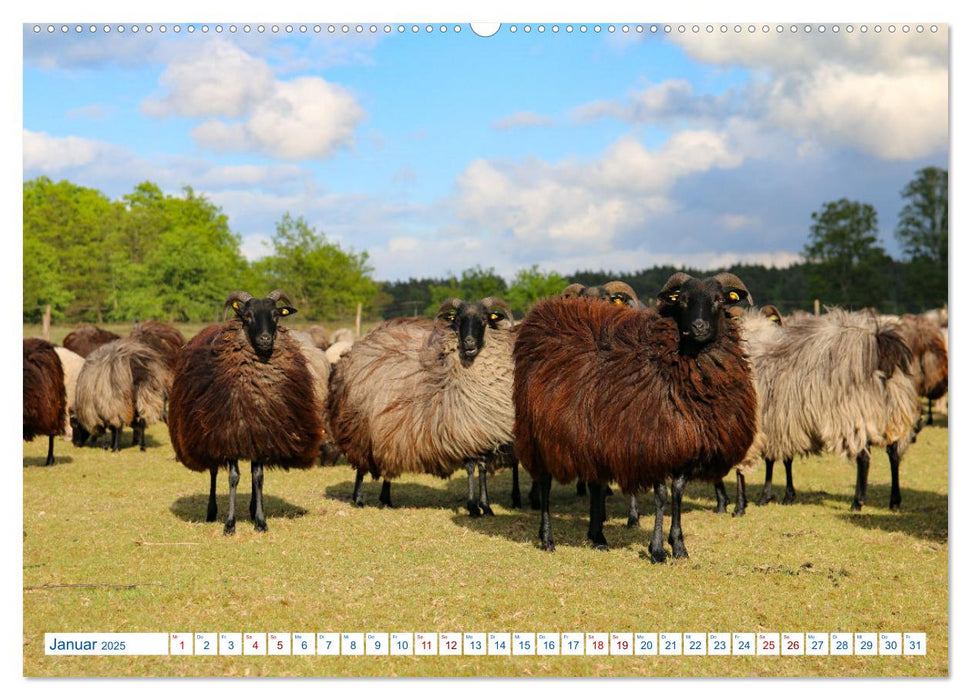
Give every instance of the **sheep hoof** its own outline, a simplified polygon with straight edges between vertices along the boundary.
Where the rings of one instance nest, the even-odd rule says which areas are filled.
[[[757,501],[757,505],[762,506],[766,505],[771,502],[775,501],[774,495],[764,495]]]
[[[854,500],[851,505],[851,511],[858,512],[862,510],[863,503],[859,501],[854,499]]]
[[[479,504],[483,515],[488,516],[494,516],[494,513],[491,508],[488,504]]]
[[[212,522],[216,521],[217,517],[217,512],[215,508],[207,509],[206,522]]]
[[[732,513],[732,517],[741,517],[745,515],[745,509],[740,509],[736,508]]]
[[[717,514],[723,514],[727,513],[727,509],[724,504],[718,504],[715,510],[713,511]]]
[[[545,551],[551,552],[555,551],[554,542],[551,540],[541,542],[541,548]]]
[[[267,532],[267,526],[265,521],[257,521],[254,526],[255,532]]]
[[[665,550],[664,551],[663,547],[658,550],[650,549],[651,562],[656,564],[665,562],[667,557]]]
[[[231,521],[227,521],[225,525],[223,534],[228,536],[235,534],[235,520]]]
[[[889,507],[892,512],[898,512],[900,507],[900,503],[891,503]]]
[[[48,458],[45,462],[45,466],[52,466],[55,464],[55,460],[52,458]]]
[[[639,517],[634,517],[628,516],[627,527],[631,529],[640,527]]]
[[[474,518],[480,517],[481,513],[478,506],[473,502],[468,502],[467,506],[470,516]]]
[[[688,553],[683,543],[680,542],[672,546],[672,556],[676,559],[684,559],[688,558]]]
[[[782,501],[782,505],[792,505],[795,501],[795,494],[793,493],[791,494],[787,494]]]

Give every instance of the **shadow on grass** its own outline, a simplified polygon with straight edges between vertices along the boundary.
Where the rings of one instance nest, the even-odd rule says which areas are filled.
[[[529,544],[539,548],[539,530],[540,518],[539,511],[528,511],[507,514],[501,513],[491,516],[470,517],[467,513],[454,515],[452,519],[456,525],[486,536],[504,538],[514,542]],[[553,513],[551,515],[551,529],[555,546],[590,548],[591,544],[587,537],[588,521],[586,516],[581,518],[572,513]],[[642,517],[642,528],[626,528],[627,517],[625,509],[623,517],[611,517],[604,523],[603,532],[609,546],[619,548],[647,546],[651,533],[643,527],[653,527],[653,513],[648,521]]]
[[[890,486],[872,485],[868,488],[867,501],[861,512],[851,512],[849,500],[846,504],[846,511],[837,515],[844,521],[865,529],[900,533],[941,544],[948,542],[948,504],[946,495],[930,492],[901,488],[901,508],[896,512],[888,512]]]
[[[35,457],[25,457],[23,460],[23,467],[33,467],[50,468],[46,466],[46,454],[45,456]],[[55,448],[55,464],[50,466],[52,467],[61,466],[74,463],[74,460],[72,456],[58,455]]]
[[[82,447],[82,449],[100,449],[104,450],[106,444],[110,444],[110,433],[105,433],[107,434],[89,438]],[[132,432],[128,432],[122,431],[120,442],[121,451],[124,452],[133,449],[137,451],[139,448],[137,444],[132,445]],[[146,450],[159,447],[170,444],[168,441],[160,441],[149,433],[146,433],[145,443],[146,445]]]
[[[182,497],[176,500],[170,508],[171,512],[182,520],[188,522],[206,522],[206,515],[208,503],[208,492]],[[268,494],[264,491],[264,512],[268,521],[274,518],[298,518],[306,515],[308,511],[285,500]],[[236,500],[236,514],[237,522],[249,520],[249,505],[251,492],[238,490]],[[229,506],[228,494],[217,494],[217,507],[218,511],[217,520],[224,520]]]

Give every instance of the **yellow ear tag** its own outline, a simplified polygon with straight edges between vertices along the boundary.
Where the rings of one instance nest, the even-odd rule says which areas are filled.
[[[239,310],[239,301],[234,301],[232,305],[232,308],[237,311]]]
[[[676,302],[678,299],[679,294],[672,294],[668,296],[669,301],[672,302]]]
[[[624,305],[624,302],[625,303],[623,299],[619,297],[615,297],[612,301],[615,305]]]
[[[729,299],[734,302],[734,301],[738,301],[740,298],[739,294],[733,291],[729,293]]]
[[[288,315],[289,314],[289,310],[285,308],[284,308],[280,310],[281,315],[284,316]]]

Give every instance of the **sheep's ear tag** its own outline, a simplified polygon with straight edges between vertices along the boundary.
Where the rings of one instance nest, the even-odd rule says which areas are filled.
[[[611,302],[616,305],[627,305],[627,300],[625,299],[625,295],[618,294],[611,297]]]
[[[296,309],[292,307],[285,306],[279,308],[279,312],[281,316],[287,316],[296,313]]]
[[[501,320],[505,317],[503,313],[497,311],[493,311],[490,315],[490,320],[495,321]]]
[[[241,309],[241,305],[239,301],[237,300],[232,303],[232,307],[234,311],[238,314],[239,314]]]
[[[680,293],[676,291],[676,292],[669,293],[665,295],[665,299],[669,302],[673,303],[678,301]]]
[[[728,297],[731,302],[738,302],[740,299],[740,295],[735,291],[731,291],[728,293]]]

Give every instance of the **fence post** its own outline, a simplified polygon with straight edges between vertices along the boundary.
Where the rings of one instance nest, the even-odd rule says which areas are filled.
[[[819,317],[820,313],[820,303],[819,299],[814,299],[814,315]]]
[[[49,304],[44,307],[44,311],[42,319],[42,335],[43,339],[49,341],[50,339],[50,332],[51,318],[52,308]]]
[[[362,303],[358,302],[357,306],[355,326],[355,330],[356,338],[360,338],[361,336],[362,305]]]

